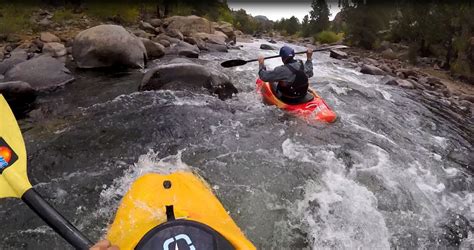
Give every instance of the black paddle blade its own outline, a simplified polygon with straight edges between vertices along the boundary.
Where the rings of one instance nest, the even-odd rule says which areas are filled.
[[[221,63],[221,66],[226,68],[238,66],[244,65],[248,62],[247,61],[240,59],[237,59],[233,60],[229,60]]]

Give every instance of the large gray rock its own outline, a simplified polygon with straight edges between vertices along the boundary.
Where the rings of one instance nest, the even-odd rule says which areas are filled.
[[[27,52],[25,51],[19,50],[21,51],[16,51],[12,52],[10,58],[8,58],[0,62],[0,75],[6,74],[5,73],[16,65],[18,64],[26,61],[28,57]]]
[[[348,57],[347,53],[344,52],[339,50],[333,49],[331,50],[330,51],[330,57],[337,59],[344,59],[348,58]]]
[[[165,40],[169,42],[171,44],[175,44],[180,42],[182,40],[180,40],[176,38],[171,37],[165,34],[160,34],[154,38],[151,39],[156,42],[160,42],[161,43],[160,41]]]
[[[164,24],[168,29],[177,29],[185,36],[189,36],[193,33],[197,32],[201,32],[213,34],[214,33],[214,29],[211,22],[204,18],[193,15],[191,16],[175,16],[165,19]]]
[[[277,48],[273,46],[266,44],[261,44],[260,47],[260,49],[267,50],[276,50]]]
[[[390,79],[390,80],[385,83],[385,84],[390,85],[399,86],[403,88],[414,89],[415,87],[413,83],[407,80],[401,79]]]
[[[200,50],[196,45],[192,45],[183,41],[180,41],[180,42],[171,46],[170,47],[166,52],[166,54],[183,56],[191,58],[198,58],[199,56]]]
[[[59,57],[63,56],[67,54],[67,51],[64,45],[60,43],[55,42],[51,42],[49,43],[45,43],[43,46],[43,50],[42,50],[44,54],[50,55],[54,57]]]
[[[227,35],[229,37],[235,36],[234,29],[233,25],[230,23],[223,21],[219,21],[218,24],[218,26],[214,28],[218,31],[220,31]]]
[[[379,68],[375,66],[371,65],[363,65],[361,68],[360,72],[365,74],[376,75],[386,75],[386,72],[385,72]]]
[[[148,33],[155,34],[156,32],[155,26],[154,28],[150,23],[149,23],[141,21],[139,24],[139,28],[147,32]]]
[[[99,25],[83,31],[78,34],[74,40],[72,53],[78,67],[83,68],[94,68],[120,66],[140,68],[144,68],[146,57],[146,49],[142,42],[135,36],[126,31],[122,26],[114,25]]]
[[[31,109],[36,98],[36,91],[28,83],[20,81],[11,81],[7,82],[0,82],[0,92],[5,98],[9,104],[15,114],[21,116]]]
[[[161,26],[163,23],[164,22],[160,19],[157,18],[149,20],[149,22],[152,26],[156,28]]]
[[[228,52],[228,47],[225,45],[209,43],[206,43],[205,46],[206,49],[211,52]]]
[[[210,34],[201,32],[199,33],[195,33],[192,37],[197,38],[195,39],[200,39],[208,43],[211,43],[225,45],[228,38],[226,35],[219,31],[214,32],[216,33]]]
[[[41,91],[48,91],[53,90],[70,82],[75,79],[70,73],[63,63],[56,59],[49,56],[43,55],[16,65],[5,74],[5,81],[21,81],[29,83],[34,90]]]
[[[165,47],[162,45],[158,43],[156,43],[148,39],[142,38],[141,39],[146,49],[147,53],[149,59],[155,59],[164,56],[165,52]]]
[[[168,37],[177,38],[175,39],[183,40],[184,38],[183,34],[177,29],[167,29],[166,31],[166,35],[170,36]]]
[[[41,32],[40,36],[40,40],[43,42],[47,43],[56,42],[61,42],[60,38],[59,38],[53,34],[49,32]]]
[[[145,74],[139,89],[142,90],[157,90],[161,89],[182,90],[188,90],[199,93],[203,93],[203,89],[208,89],[205,92],[217,95],[221,99],[226,99],[232,97],[232,95],[238,92],[231,82],[229,77],[221,72],[215,71],[201,65],[193,63],[180,62],[166,65],[160,65],[150,70]]]

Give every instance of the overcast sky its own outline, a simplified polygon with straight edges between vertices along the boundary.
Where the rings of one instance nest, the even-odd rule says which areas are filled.
[[[292,16],[296,17],[301,21],[305,15],[309,14],[311,10],[311,0],[296,0],[292,1],[290,0],[286,1],[264,0],[253,1],[247,0],[228,0],[227,2],[230,8],[235,10],[242,9],[246,10],[247,13],[253,16],[259,15],[263,15],[274,21],[279,20],[282,18],[289,18]],[[330,20],[332,20],[339,11],[338,2],[337,0],[332,1],[328,1],[331,13]]]

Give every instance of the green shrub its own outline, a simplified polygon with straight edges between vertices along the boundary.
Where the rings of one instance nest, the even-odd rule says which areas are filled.
[[[67,8],[62,8],[55,11],[53,16],[52,21],[60,23],[66,22],[65,21],[73,19],[75,16],[71,9]]]
[[[0,7],[0,13],[2,14],[0,17],[0,34],[4,34],[7,35],[17,33],[33,27],[34,25],[30,20],[30,18],[34,9],[31,5],[17,4],[2,4]]]
[[[315,41],[319,41],[321,43],[325,43],[329,44],[338,42],[342,40],[344,36],[344,34],[342,33],[335,34],[337,33],[330,31],[323,31],[319,33],[314,36]]]
[[[106,21],[112,18],[118,17],[128,24],[137,22],[140,12],[140,7],[138,3],[109,2],[107,1],[101,2],[91,1],[87,1],[86,6],[86,14],[92,17],[98,18],[103,21]]]

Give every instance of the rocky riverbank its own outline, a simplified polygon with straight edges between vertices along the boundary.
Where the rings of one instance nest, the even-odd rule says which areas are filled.
[[[231,49],[238,49],[237,42],[251,42],[254,37],[244,34],[226,22],[213,22],[199,16],[174,16],[163,19],[154,18],[140,21],[135,25],[124,27],[113,22],[101,23],[84,16],[77,20],[72,20],[62,27],[52,21],[52,13],[45,11],[40,11],[31,18],[51,31],[24,34],[19,36],[7,37],[0,45],[0,91],[12,105],[15,113],[21,118],[35,107],[35,98],[38,94],[51,92],[75,80],[71,67],[86,69],[121,68],[145,68],[151,60],[167,57],[145,75],[141,83],[136,83],[139,90],[186,88],[195,91],[206,90],[222,99],[228,98],[237,92],[229,77],[221,72],[215,72],[205,68],[198,61],[180,60],[172,60],[177,57],[198,58],[202,53],[217,52],[226,52]],[[452,79],[445,71],[441,70],[437,61],[423,59],[421,67],[412,66],[397,55],[407,54],[407,49],[397,44],[384,44],[384,49],[380,51],[368,51],[355,48],[350,48],[343,51],[332,50],[330,55],[365,74],[384,75],[386,84],[399,86],[403,88],[419,90],[423,94],[446,101],[466,114],[472,114],[474,98],[474,90],[473,85]],[[312,38],[287,38],[276,34],[270,38],[257,34],[256,38],[266,38],[269,42],[259,47],[264,50],[279,50],[273,44],[280,41],[316,48],[323,45],[315,46]]]
[[[173,75],[177,77],[160,77],[147,74],[139,88],[145,90],[176,87],[172,82],[192,82],[197,78],[196,86],[184,85],[194,89],[208,88],[211,94],[215,94],[222,98],[227,98],[237,91],[227,76],[221,72],[211,72],[197,63],[188,61],[177,63],[171,60],[177,57],[198,58],[200,54],[211,52],[226,52],[230,49],[240,49],[235,45],[237,40],[251,39],[235,28],[228,22],[212,22],[199,16],[174,16],[164,19],[141,20],[137,25],[126,27],[111,22],[102,24],[84,16],[80,19],[69,22],[66,27],[61,27],[54,23],[50,11],[41,11],[31,19],[54,31],[46,31],[35,34],[29,33],[6,37],[0,44],[0,91],[10,103],[16,115],[22,118],[35,107],[35,97],[40,93],[49,93],[74,80],[76,78],[66,66],[84,69],[127,68],[145,68],[150,61],[167,56],[162,65],[150,72]],[[182,69],[182,63],[187,64],[188,68]]]

